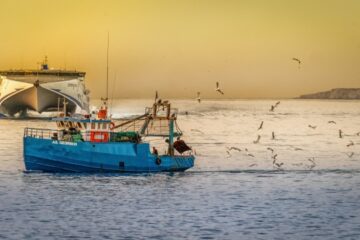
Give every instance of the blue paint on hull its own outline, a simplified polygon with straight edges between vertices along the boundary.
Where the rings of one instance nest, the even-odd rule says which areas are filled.
[[[24,160],[26,171],[62,172],[141,172],[184,171],[194,166],[194,156],[158,156],[161,160],[160,165],[156,164],[156,156],[150,153],[148,143],[112,142],[103,143],[81,142],[76,143],[30,137],[24,137]]]

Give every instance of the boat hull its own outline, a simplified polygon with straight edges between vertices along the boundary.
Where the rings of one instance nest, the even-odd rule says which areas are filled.
[[[88,142],[65,142],[56,140],[36,138],[28,136],[24,138],[24,160],[26,171],[61,172],[79,172],[83,173],[102,172],[164,172],[184,171],[194,166],[194,156],[157,156],[150,153],[148,143],[139,143],[121,142],[96,143]]]

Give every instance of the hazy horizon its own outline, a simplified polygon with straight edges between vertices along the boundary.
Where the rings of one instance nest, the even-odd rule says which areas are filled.
[[[322,1],[288,1],[284,0],[266,1],[261,0],[227,1],[78,1],[33,0],[29,1],[12,0],[0,0],[2,39],[0,43],[0,70],[25,68],[34,70],[46,55],[52,68],[74,69],[87,72],[86,83],[91,92],[91,97],[95,99],[105,95],[107,33],[110,33],[109,97],[118,98],[152,98],[156,89],[162,98],[187,99],[196,97],[196,92],[200,91],[204,99],[291,99],[303,94],[325,91],[335,88],[355,88],[360,87],[360,8],[360,2],[353,0],[340,1],[336,0]],[[225,93],[224,97],[214,91],[217,80]],[[292,58],[299,58],[302,62],[300,68]]]

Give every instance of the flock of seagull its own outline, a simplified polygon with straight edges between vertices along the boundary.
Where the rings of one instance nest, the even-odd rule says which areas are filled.
[[[219,82],[216,82],[216,86],[215,91],[222,95],[224,95],[224,93],[220,87],[220,86]],[[295,57],[291,59],[296,62],[297,62],[298,66],[299,70],[300,69],[301,63],[302,63],[300,59]],[[197,94],[196,101],[197,99],[198,103],[201,103],[201,95],[200,97],[201,93],[199,92],[197,92]],[[273,106],[271,106],[271,111],[274,111],[277,106],[280,102],[277,103]]]
[[[273,148],[269,147],[266,149],[271,152],[271,156],[272,162],[274,168],[279,170],[283,170],[284,163],[277,160],[278,155]],[[304,165],[308,170],[312,170],[317,165],[314,157],[307,159],[308,164],[298,163],[291,164],[295,166],[300,166]],[[231,157],[231,151],[243,152],[240,148],[232,146],[226,148],[227,157]],[[224,94],[223,90],[220,87],[220,83],[216,81],[215,91],[223,96]],[[279,101],[272,105],[271,104],[269,111],[273,112],[277,109],[281,102]],[[246,155],[250,157],[255,157],[246,147],[244,150]],[[257,139],[253,141],[254,145],[260,143],[261,137],[262,136],[258,134]],[[299,68],[300,68],[302,61],[298,58],[292,58],[293,61],[297,62]],[[201,103],[201,93],[197,92],[196,102]],[[262,130],[264,125],[264,121],[262,121],[257,129],[258,131]],[[343,138],[344,135],[342,130],[340,128],[338,134],[339,138]],[[356,145],[352,140],[345,146],[350,147]],[[307,126],[313,130],[315,130],[318,126],[310,124]],[[349,158],[353,157],[355,153],[354,152],[346,153]],[[276,136],[274,131],[272,131],[272,140],[276,140]],[[302,151],[303,149],[296,147],[293,149],[296,151]],[[328,124],[336,124],[336,121],[328,121]],[[258,166],[254,163],[248,166],[251,167]],[[158,96],[157,90],[155,98],[156,100]],[[360,131],[355,135],[360,136]]]
[[[280,170],[284,170],[282,168],[284,164],[283,162],[279,162],[277,158],[279,156],[278,155],[273,148],[267,146],[267,150],[271,152],[272,166],[273,164],[274,169]],[[315,160],[315,156],[307,159],[307,164],[301,163],[293,163],[292,165],[297,167],[301,166],[305,166],[307,168],[306,169],[310,170],[314,169],[317,165]],[[227,158],[228,157],[229,159],[232,155],[232,151],[242,152],[241,148],[236,147],[232,146],[230,147],[226,147]],[[269,110],[270,112],[274,112],[276,108],[280,105],[280,100],[273,105],[272,104]],[[247,148],[244,149],[246,155],[250,157],[255,157],[254,155],[249,152]],[[252,142],[256,144],[260,143],[261,135],[258,134],[257,139]],[[338,134],[338,138],[343,138],[345,136],[340,128]],[[349,148],[355,145],[355,144],[351,139],[350,142],[345,146]],[[262,121],[259,126],[257,130],[262,130],[264,126],[264,121]],[[356,154],[353,152],[346,153],[346,155],[350,158],[351,158]],[[314,130],[318,127],[315,125],[310,125],[309,123],[308,127]],[[301,151],[304,149],[296,147],[293,149],[296,151]],[[272,133],[272,140],[276,139],[274,130]],[[328,124],[336,124],[336,122],[331,120],[332,121],[328,121]],[[254,167],[258,164],[254,163],[250,165],[248,166],[250,167]],[[359,132],[354,135],[359,136],[360,136],[360,132]]]

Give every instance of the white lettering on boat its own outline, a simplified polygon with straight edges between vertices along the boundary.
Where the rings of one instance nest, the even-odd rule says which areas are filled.
[[[55,141],[57,140],[53,141],[52,140],[52,144],[69,145],[72,146],[77,146],[77,143],[73,142],[59,141]]]

